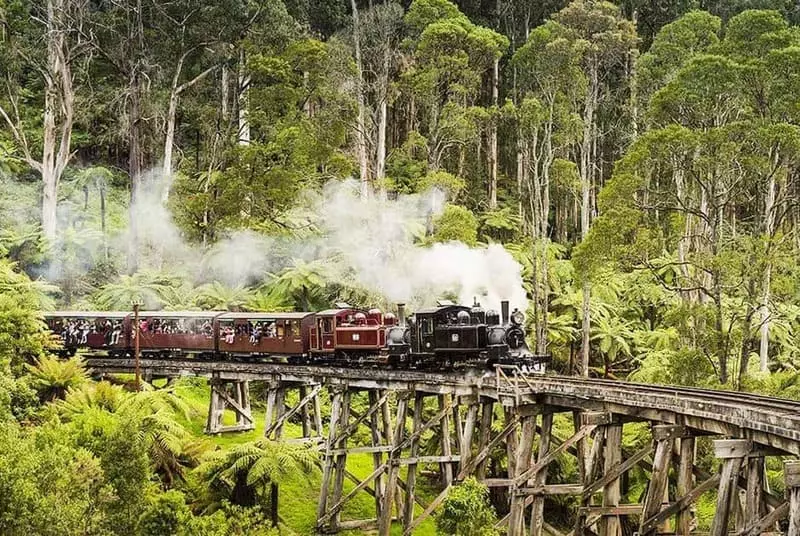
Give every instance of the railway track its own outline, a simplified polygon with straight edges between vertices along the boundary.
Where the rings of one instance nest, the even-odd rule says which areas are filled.
[[[548,378],[557,378],[559,382],[588,386],[602,385],[606,387],[623,389],[627,392],[638,392],[650,394],[663,394],[679,398],[691,397],[695,399],[701,399],[718,402],[724,402],[739,406],[756,407],[775,413],[781,413],[792,417],[796,416],[800,417],[800,401],[767,396],[752,393],[678,386],[669,386],[654,384],[647,384],[615,380],[597,379],[587,379],[557,375]],[[538,376],[525,376],[529,380],[539,378]]]

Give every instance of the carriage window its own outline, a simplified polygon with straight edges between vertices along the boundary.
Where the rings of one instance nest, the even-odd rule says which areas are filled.
[[[262,333],[264,337],[273,338],[276,336],[276,327],[274,321],[265,321],[262,325]]]
[[[301,328],[300,322],[301,321],[298,320],[294,321],[289,321],[289,322],[291,326],[291,332],[292,336],[296,337],[300,336]]]
[[[285,333],[285,329],[283,323],[284,322],[278,322],[277,325],[277,337],[279,338],[283,338]]]
[[[330,318],[327,318],[323,319],[323,332],[326,333],[331,333],[332,331],[332,323]]]

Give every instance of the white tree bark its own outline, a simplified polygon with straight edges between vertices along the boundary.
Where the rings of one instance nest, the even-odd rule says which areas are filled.
[[[45,87],[42,132],[42,152],[39,158],[35,157],[23,129],[16,103],[16,94],[9,95],[13,108],[14,120],[6,110],[0,107],[0,115],[5,121],[23,152],[26,163],[42,175],[42,187],[41,223],[44,237],[52,242],[57,237],[57,207],[59,183],[65,169],[72,157],[70,150],[74,111],[74,83],[71,64],[78,51],[70,47],[66,36],[71,22],[69,8],[72,7],[69,0],[47,0],[45,26],[46,58],[44,66],[40,70]]]
[[[497,208],[497,186],[498,162],[497,117],[492,117],[490,126],[489,157],[489,207],[491,211]],[[495,58],[493,66],[492,89],[492,104],[496,111],[498,103],[499,65],[499,58]]]
[[[760,310],[760,346],[759,350],[760,360],[760,372],[768,372],[769,333],[770,329],[770,311],[769,306],[771,286],[771,263],[768,259],[765,271],[763,285],[763,292]],[[774,210],[776,197],[776,183],[775,174],[770,175],[767,194],[765,201],[764,224],[764,230],[767,240],[771,240],[774,231],[775,221],[775,214]]]
[[[245,53],[243,48],[240,51],[239,63],[238,86],[238,141],[240,145],[249,145],[250,141],[250,126],[248,118],[248,113],[249,101],[248,97],[250,81],[250,77],[247,74]]]
[[[375,167],[375,178],[379,185],[380,190],[382,197],[385,193],[385,188],[383,182],[385,175],[385,170],[387,151],[386,142],[388,123],[389,77],[391,54],[390,42],[386,41],[383,62],[383,67],[380,77],[380,91],[381,97],[379,105],[377,135]]]
[[[166,203],[169,196],[172,180],[173,151],[176,125],[176,117],[179,98],[182,93],[196,84],[207,76],[217,68],[217,64],[208,68],[190,80],[184,83],[179,85],[179,81],[182,73],[182,69],[186,58],[191,51],[186,51],[178,61],[173,78],[171,89],[166,122],[166,129],[162,173],[163,173],[162,198],[162,203]]]
[[[359,168],[361,189],[361,197],[366,199],[370,194],[370,184],[369,169],[366,138],[366,110],[364,94],[363,66],[361,53],[360,38],[360,26],[357,6],[355,0],[351,0],[351,4],[353,20],[353,33],[354,49],[357,73],[356,84],[357,104],[358,110],[355,137],[356,151],[359,164]]]
[[[584,113],[583,138],[581,146],[580,174],[581,184],[581,236],[584,241],[588,234],[590,225],[592,178],[592,169],[594,165],[593,152],[595,125],[594,115],[597,104],[599,88],[599,78],[598,67],[595,62],[590,70]],[[590,299],[591,287],[587,277],[583,284],[582,291],[582,321],[581,374],[587,377],[589,370],[590,344]]]

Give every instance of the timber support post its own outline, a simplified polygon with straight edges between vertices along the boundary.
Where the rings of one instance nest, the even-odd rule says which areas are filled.
[[[745,458],[752,448],[752,442],[744,439],[726,439],[714,441],[715,456],[723,461],[720,469],[716,508],[710,532],[710,536],[725,536],[728,532],[728,528],[733,502],[738,502],[738,485],[739,473]]]
[[[785,462],[784,467],[784,474],[786,486],[786,493],[788,502],[789,520],[787,536],[800,536],[800,461],[795,460]]]
[[[549,411],[542,413],[542,423],[541,428],[537,463],[541,463],[550,452],[553,418],[554,414]],[[542,536],[544,528],[544,495],[536,495],[533,499],[530,524],[530,536]],[[543,468],[542,470],[538,471],[534,478],[534,486],[538,487],[546,485],[547,473],[547,469]]]
[[[387,485],[383,499],[383,504],[378,521],[378,532],[382,535],[390,534],[393,508],[398,489],[399,472],[400,468],[399,460],[402,452],[401,446],[405,433],[405,424],[409,398],[411,393],[407,391],[398,392],[397,403],[397,415],[390,445],[392,449],[389,453],[387,461],[388,470]],[[402,503],[398,501],[397,508],[398,515],[403,515]]]
[[[684,432],[683,426],[673,425],[654,425],[652,431],[653,440],[655,447],[655,451],[651,476],[642,510],[642,515],[639,532],[643,535],[655,533],[658,527],[655,521],[662,510],[664,499],[668,492],[668,480],[674,445],[675,440],[682,436]]]
[[[246,431],[253,430],[255,426],[251,410],[249,391],[249,380],[230,380],[214,375],[209,381],[211,392],[210,401],[205,433],[210,434],[215,434],[234,431]],[[237,422],[233,425],[223,425],[223,417],[225,409],[231,409],[235,414]]]
[[[516,454],[515,467],[517,472],[524,473],[530,468],[536,427],[537,411],[535,406],[520,406],[515,408],[518,415],[521,419],[521,434]],[[527,497],[524,491],[517,488],[530,488],[539,472],[535,471],[530,477],[517,485],[513,480],[510,491],[510,510],[508,532],[508,536],[521,536],[524,531],[524,515]]]
[[[608,475],[622,460],[622,441],[623,425],[617,422],[613,422],[605,426],[605,440],[603,460],[604,465],[603,472]],[[616,477],[603,487],[603,500],[602,507],[618,508],[621,495],[621,485],[620,478]],[[618,515],[606,515],[600,525],[601,536],[621,536],[622,532],[620,519]]]

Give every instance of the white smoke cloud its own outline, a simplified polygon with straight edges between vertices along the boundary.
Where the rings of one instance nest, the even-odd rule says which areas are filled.
[[[472,248],[460,242],[440,243],[422,247],[418,241],[432,221],[445,210],[445,194],[437,190],[387,199],[376,196],[361,200],[357,181],[331,181],[319,192],[309,193],[293,216],[303,215],[304,225],[318,230],[311,238],[268,237],[253,231],[232,231],[208,249],[187,242],[162,199],[165,178],[155,170],[144,177],[136,203],[130,213],[136,220],[139,238],[138,256],[140,268],[167,269],[185,273],[199,283],[217,280],[229,286],[258,284],[266,280],[268,273],[277,273],[297,258],[308,262],[335,257],[333,277],[355,278],[358,284],[384,297],[388,303],[404,302],[412,309],[433,305],[442,296],[456,296],[461,304],[471,304],[476,297],[485,308],[499,308],[500,300],[509,299],[513,307],[526,310],[527,301],[522,282],[522,268],[502,246],[497,244]],[[112,248],[124,254],[133,239],[127,229],[111,239]]]
[[[522,281],[522,268],[501,245],[493,244],[483,248],[472,248],[460,242],[438,243],[426,248],[416,243],[413,230],[423,230],[429,219],[440,215],[445,205],[445,195],[437,190],[418,195],[400,195],[395,201],[376,197],[360,199],[358,185],[355,181],[329,182],[315,204],[319,219],[318,225],[322,231],[328,246],[339,251],[344,268],[352,270],[359,283],[371,290],[379,292],[392,302],[405,302],[412,308],[432,305],[443,295],[455,294],[461,304],[471,304],[475,297],[486,307],[499,308],[500,300],[509,299],[515,307],[526,309],[527,300]]]

